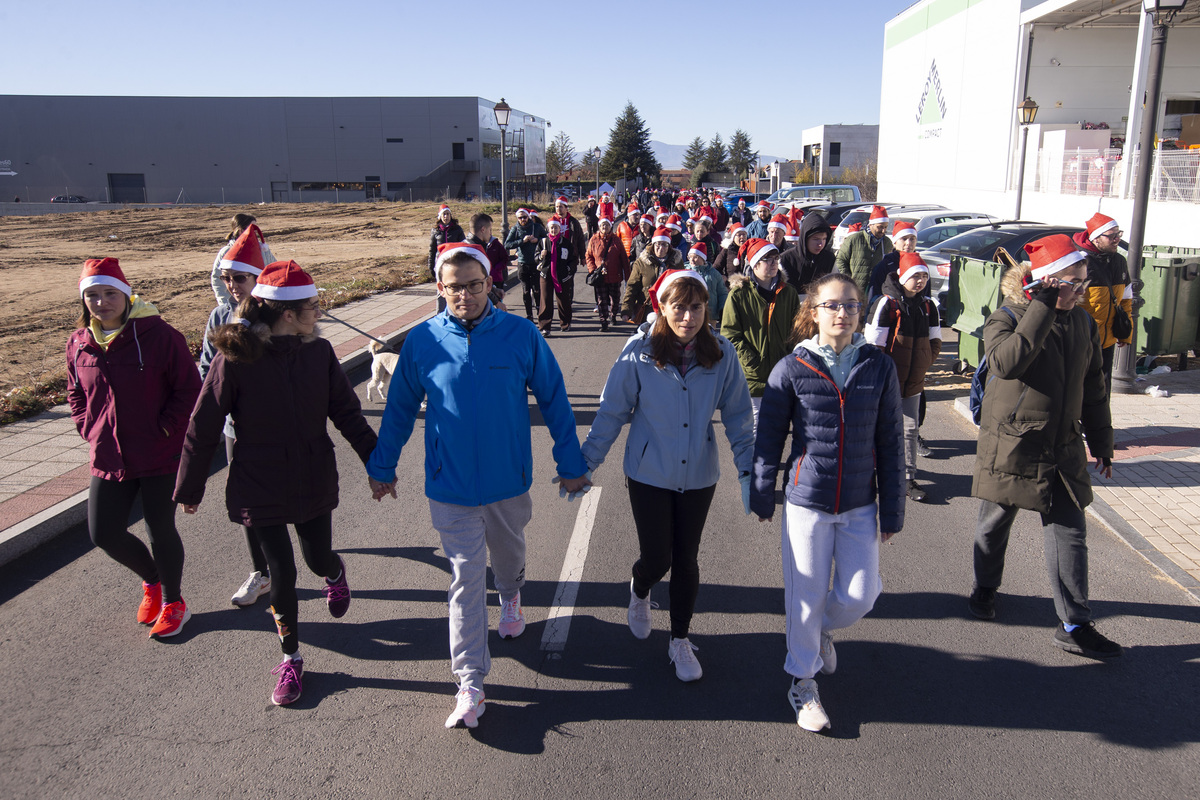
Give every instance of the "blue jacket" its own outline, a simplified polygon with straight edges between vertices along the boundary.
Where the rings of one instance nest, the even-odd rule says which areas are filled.
[[[558,363],[536,327],[528,321],[490,306],[470,333],[445,310],[412,330],[405,339],[390,386],[376,446],[367,464],[367,473],[378,482],[393,482],[400,452],[411,436],[422,399],[429,397],[425,418],[425,494],[435,501],[466,506],[481,506],[525,494],[532,484],[533,462],[527,390],[532,391],[554,441],[553,454],[559,476],[574,478],[584,475],[587,469],[579,449],[575,420]]]
[[[718,453],[712,419],[718,408],[739,474],[751,470],[753,451],[753,412],[747,384],[734,345],[718,335],[722,357],[711,369],[694,364],[681,376],[674,364],[660,369],[651,356],[650,323],[646,323],[627,341],[606,382],[597,414],[582,449],[590,469],[600,465],[625,424],[630,423],[623,465],[624,473],[635,481],[680,492],[712,486],[719,480]]]
[[[756,216],[746,227],[748,238],[758,238],[767,239],[767,225],[769,221],[764,221]]]
[[[872,503],[878,495],[880,527],[883,532],[900,532],[904,522],[905,477],[900,389],[894,365],[888,355],[870,345],[862,345],[840,391],[823,360],[802,344],[772,369],[761,403],[755,449],[751,509],[762,518],[774,514],[776,479],[785,439],[792,432],[791,471],[784,489],[787,502],[837,515]]]

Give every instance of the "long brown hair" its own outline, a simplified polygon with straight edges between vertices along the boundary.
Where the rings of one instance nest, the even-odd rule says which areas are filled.
[[[75,322],[76,328],[80,329],[89,328],[90,324],[92,318],[85,299],[81,296],[80,301],[82,310],[80,315]],[[126,294],[125,309],[121,317],[121,324],[123,325],[127,322],[132,309],[132,299]]]
[[[657,297],[660,309],[668,303],[690,304],[700,302],[704,304],[705,318],[694,340],[696,362],[705,368],[710,368],[722,359],[720,346],[709,325],[708,308],[709,293],[706,286],[692,279],[677,279],[668,285],[665,292]],[[665,313],[660,312],[651,330],[651,354],[659,369],[675,361],[680,341],[668,324]]]
[[[283,317],[284,311],[291,310],[298,315],[310,300],[280,301],[257,298],[251,295],[246,297],[237,307],[234,319],[246,320],[250,325],[245,325],[238,321],[218,327],[211,333],[214,345],[229,361],[237,363],[254,363],[265,353],[267,342],[250,327],[262,322],[268,328]]]
[[[238,238],[248,226],[256,222],[256,217],[243,213],[238,213],[232,216],[231,224],[232,226],[230,233],[226,235],[226,241],[232,241]]]
[[[805,297],[796,315],[789,340],[791,347],[812,338],[818,334],[818,325],[814,317],[820,291],[826,286],[835,282],[841,282],[853,287],[858,300],[863,306],[859,316],[857,329],[861,329],[866,313],[865,300],[861,289],[851,277],[839,272],[833,272],[821,276],[810,283],[805,290]]]

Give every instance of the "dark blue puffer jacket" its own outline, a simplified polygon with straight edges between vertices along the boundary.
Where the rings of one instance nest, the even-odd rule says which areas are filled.
[[[863,346],[840,392],[821,358],[801,345],[774,366],[763,394],[755,447],[751,510],[762,518],[774,515],[776,479],[784,443],[790,428],[793,436],[791,468],[784,491],[787,502],[837,515],[863,506],[879,498],[879,528],[885,532],[900,532],[904,522],[905,479],[900,391],[895,368],[889,357],[875,347]]]

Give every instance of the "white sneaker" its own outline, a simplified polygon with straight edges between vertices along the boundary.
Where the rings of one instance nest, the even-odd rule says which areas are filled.
[[[820,670],[821,674],[832,674],[836,671],[837,665],[837,656],[831,635],[823,630],[820,635],[820,648],[819,653],[822,658],[823,664]]]
[[[794,680],[789,690],[788,697],[797,717],[797,724],[803,729],[814,732],[831,727],[831,723],[820,701],[816,682],[812,679]]]
[[[460,722],[468,728],[475,728],[478,724],[478,717],[482,716],[485,710],[484,695],[482,690],[466,688],[461,688],[456,696],[456,707],[453,713],[446,719],[445,726],[448,730],[457,727]]]
[[[516,638],[524,632],[526,626],[520,599],[519,591],[511,600],[502,603],[502,611],[498,631],[500,638]]]
[[[271,585],[271,580],[269,576],[265,576],[257,571],[252,573],[231,598],[231,602],[236,606],[243,607],[254,604],[258,598],[270,591]]]
[[[630,589],[631,594],[627,618],[629,627],[635,637],[642,640],[648,638],[651,632],[651,609],[657,607],[657,603],[651,602],[649,595],[645,598],[638,598],[633,590],[633,582],[631,578]]]
[[[682,681],[686,682],[695,681],[702,677],[702,669],[694,654],[698,647],[693,644],[686,638],[679,639],[671,638],[668,651],[670,659],[675,665],[677,677]]]

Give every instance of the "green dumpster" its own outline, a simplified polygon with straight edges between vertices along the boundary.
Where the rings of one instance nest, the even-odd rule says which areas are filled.
[[[983,355],[983,326],[989,316],[1000,304],[1000,278],[1006,268],[1003,264],[956,256],[951,259],[951,269],[947,299],[943,313],[943,324],[948,324],[959,333],[958,354],[961,361],[972,367],[977,366]]]
[[[1200,250],[1189,248],[1146,246],[1144,250],[1140,277],[1144,284],[1140,294],[1144,301],[1138,316],[1139,329],[1138,342],[1140,352],[1151,356],[1186,353],[1196,346],[1200,331]]]

